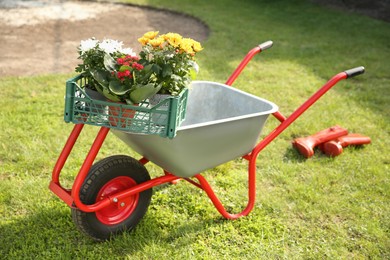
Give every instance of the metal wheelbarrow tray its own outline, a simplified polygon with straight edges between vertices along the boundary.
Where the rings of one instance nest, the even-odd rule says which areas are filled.
[[[236,78],[255,55],[272,46],[272,42],[268,41],[252,49],[244,58],[225,84],[205,81],[194,81],[187,99],[187,113],[185,121],[176,130],[176,137],[171,139],[158,136],[127,132],[111,129],[113,133],[140,154],[141,158],[137,159],[124,155],[115,155],[96,162],[96,157],[110,129],[107,125],[101,127],[70,189],[65,187],[60,183],[60,174],[85,124],[76,123],[54,167],[49,187],[51,191],[67,204],[72,210],[73,221],[80,230],[97,241],[102,241],[124,231],[133,229],[143,217],[150,203],[153,187],[182,179],[205,191],[205,192],[220,214],[227,219],[236,219],[249,214],[255,205],[256,189],[256,162],[259,153],[323,95],[340,81],[363,73],[365,68],[359,67],[341,72],[334,76],[289,116],[285,117],[272,102],[262,99],[231,87]],[[241,212],[234,214],[226,210],[201,172],[236,158],[241,157],[248,161],[248,203]],[[279,125],[258,142],[260,134],[265,122],[270,114],[280,121]],[[144,165],[150,161],[158,165],[163,169],[163,174],[152,179]]]
[[[256,144],[268,115],[275,112],[279,109],[275,104],[226,85],[207,81],[195,81],[190,88],[187,103],[187,110],[186,119],[178,129],[176,137],[172,139],[163,138],[158,136],[123,132],[115,130],[113,133],[138,153],[167,171],[179,177],[190,177],[205,170],[212,168],[231,160],[249,153]]]

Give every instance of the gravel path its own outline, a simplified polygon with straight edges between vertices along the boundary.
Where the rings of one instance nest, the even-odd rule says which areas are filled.
[[[40,74],[63,73],[72,73],[78,62],[77,57],[77,47],[80,41],[94,36],[99,39],[110,38],[125,42],[125,46],[130,47],[137,51],[141,50],[137,39],[149,30],[157,30],[162,33],[171,32],[176,32],[201,42],[208,37],[208,28],[200,21],[192,17],[171,12],[147,8],[142,8],[123,4],[51,0],[0,0],[0,76],[14,76],[18,75],[27,76]]]

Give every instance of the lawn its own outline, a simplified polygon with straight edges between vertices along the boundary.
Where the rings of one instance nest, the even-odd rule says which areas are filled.
[[[203,43],[205,49],[198,57],[201,70],[198,79],[224,82],[243,57],[252,47],[267,40],[274,40],[274,46],[254,59],[234,84],[237,88],[275,102],[283,114],[288,115],[337,72],[364,65],[367,73],[338,84],[261,153],[257,165],[257,199],[254,209],[249,216],[233,221],[223,220],[205,194],[183,181],[175,185],[156,188],[147,214],[134,231],[103,243],[97,243],[80,233],[73,224],[69,208],[48,190],[52,168],[73,125],[63,123],[64,81],[72,75],[45,75],[33,77],[0,77],[0,119],[2,123],[0,134],[0,258],[9,259],[273,259],[390,259],[390,179],[389,175],[390,117],[390,24],[363,16],[324,8],[307,1],[223,0],[204,1],[196,0],[132,0],[127,2],[183,12],[198,18],[208,25],[211,31],[209,39]],[[353,133],[360,133],[371,137],[373,143],[360,149],[348,147],[338,158],[328,158],[317,151],[311,159],[305,159],[290,146],[294,138],[312,134],[336,124],[343,126]],[[239,212],[246,201],[246,162],[238,159],[204,173],[229,209]],[[64,170],[64,182],[70,185],[83,160],[97,129],[88,126]],[[116,154],[127,154],[139,158],[132,150],[110,134],[97,159]],[[263,132],[263,136],[277,127],[277,120],[270,118]],[[153,177],[160,172],[152,165],[148,167]]]

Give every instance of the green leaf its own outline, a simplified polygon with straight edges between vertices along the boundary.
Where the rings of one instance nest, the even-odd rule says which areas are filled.
[[[146,65],[141,71],[138,72],[137,70],[136,73],[138,82],[149,82],[149,80],[151,76],[153,73],[152,69],[153,65],[152,64],[148,64],[150,65]]]
[[[145,71],[149,73],[150,72],[152,72],[152,69],[154,65],[153,64],[149,64],[145,66],[144,67],[143,71]]]
[[[94,70],[90,72],[92,76],[98,84],[98,86],[96,86],[97,90],[107,98],[113,101],[121,101],[121,99],[115,95],[119,95],[110,90],[111,81],[110,78],[111,76],[109,72],[104,70]],[[113,88],[115,89],[115,85]]]
[[[161,67],[155,64],[150,64],[152,65],[151,70],[157,74],[159,74],[161,70]]]
[[[116,95],[124,95],[128,92],[130,91],[129,87],[122,83],[118,80],[114,79],[111,79],[108,87],[111,92]]]
[[[120,73],[121,72],[123,72],[127,70],[131,70],[131,67],[129,66],[124,66],[126,65],[122,66],[119,68]]]
[[[150,83],[146,85],[136,85],[131,92],[129,97],[132,103],[139,103],[148,98],[154,95],[160,90],[161,86],[162,85],[158,85],[156,88],[155,85],[152,83]]]
[[[110,89],[104,88],[102,92],[103,95],[108,99],[115,102],[120,102],[121,100],[120,98],[112,94],[109,90]]]
[[[93,70],[90,72],[93,78],[104,88],[108,87],[109,83],[109,79],[110,75],[109,72],[102,70]]]
[[[116,65],[117,65],[115,60],[108,54],[105,54],[104,57],[104,67],[109,71],[116,71]]]
[[[164,64],[162,70],[162,76],[165,77],[166,77],[172,74],[173,71],[171,66],[168,64]]]

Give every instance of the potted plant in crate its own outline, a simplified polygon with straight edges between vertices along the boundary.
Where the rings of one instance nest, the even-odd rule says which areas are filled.
[[[151,88],[148,83],[151,72],[147,72],[139,62],[139,58],[135,52],[130,48],[122,48],[123,43],[115,40],[107,39],[101,41],[91,38],[80,43],[79,50],[79,58],[83,62],[76,67],[76,72],[80,72],[87,80],[86,89],[95,90],[101,94],[107,99],[116,102],[125,102],[129,104],[137,104],[159,90],[152,89],[149,94],[145,94],[145,90],[141,91],[136,89],[143,87],[147,90]]]
[[[149,83],[152,72],[145,69],[143,65],[139,63],[139,58],[131,48],[123,48],[123,43],[115,40],[107,39],[101,41],[91,38],[80,43],[79,50],[79,58],[83,62],[76,67],[76,72],[80,72],[87,79],[87,83],[84,87],[87,95],[94,99],[103,100],[109,100],[115,102],[121,102],[127,104],[136,105],[154,94],[159,90],[155,88],[155,84]],[[124,124],[124,119],[119,118],[132,118],[135,110],[122,108],[116,105],[108,106],[109,121],[111,125],[116,126],[119,120]]]
[[[203,49],[200,43],[190,38],[183,38],[180,34],[174,33],[170,33],[159,35],[158,30],[145,33],[138,41],[143,45],[141,53],[140,51],[141,62],[147,69],[152,71],[151,77],[153,82],[158,90],[156,94],[151,96],[150,103],[154,105],[170,96],[176,96],[185,88],[186,88],[195,77],[199,69],[198,65],[195,61],[195,54]],[[158,121],[163,121],[166,119],[160,115]],[[167,109],[167,106],[160,108],[163,109]]]
[[[81,42],[79,48],[79,58],[83,62],[76,67],[76,71],[82,74],[87,80],[85,87],[86,91],[95,90],[100,93],[103,98],[115,102],[120,102],[135,106],[147,99],[151,100],[153,105],[157,93],[175,96],[179,94],[184,88],[188,86],[191,80],[195,77],[198,67],[194,60],[195,53],[202,50],[200,43],[188,38],[184,38],[180,35],[175,33],[170,33],[158,36],[158,32],[147,32],[139,40],[143,47],[138,56],[131,48],[123,48],[123,43],[115,40],[106,39],[102,41],[92,38]],[[110,124],[115,125],[119,112],[121,117],[130,117],[134,116],[134,111],[122,111],[122,107],[114,106],[109,106],[109,114],[113,115],[114,120],[110,118]]]

